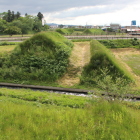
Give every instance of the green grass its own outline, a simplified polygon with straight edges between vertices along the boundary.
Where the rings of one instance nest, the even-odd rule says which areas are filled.
[[[48,104],[60,106],[66,106],[76,108],[80,108],[84,107],[84,106],[88,100],[89,99],[81,97],[75,96],[71,96],[63,94],[63,95],[55,93],[41,92],[38,91],[34,92],[31,90],[24,90],[26,89],[17,90],[2,88],[1,88],[0,92],[0,96],[4,96],[14,98],[20,99],[28,101],[37,101],[39,103],[44,104]]]
[[[8,51],[8,53],[14,50],[16,46],[17,45],[3,45],[5,46],[0,46],[0,54],[7,53]]]
[[[26,37],[24,36],[29,37],[33,36],[33,34],[24,34],[22,35],[11,35],[13,36],[9,35],[0,35],[0,38],[7,37]]]
[[[106,46],[108,48],[129,48],[127,47],[139,48],[140,46],[140,40],[139,40],[136,38],[132,39],[124,39],[110,40],[99,40],[99,42]]]
[[[1,41],[0,44],[0,46],[12,45],[16,45],[20,43],[18,42],[13,42]]]
[[[105,35],[107,33],[105,32],[101,29],[85,29],[82,34],[89,35]]]
[[[136,75],[140,76],[140,54],[136,54],[134,55],[125,55],[123,58],[123,60],[130,66],[128,67],[132,67],[131,68]]]
[[[140,140],[140,122],[138,118],[140,117],[140,110],[136,110],[132,108],[131,109],[119,102],[108,102],[104,100],[96,99],[92,98],[88,99],[83,97],[78,97],[65,95],[65,101],[64,99],[64,95],[59,95],[61,99],[61,105],[58,105],[49,103],[47,104],[39,102],[42,96],[49,100],[51,96],[51,100],[59,98],[56,94],[44,93],[38,91],[24,90],[17,90],[1,88],[0,105],[0,113],[1,111],[0,120],[0,140],[26,140],[24,139],[32,140],[43,140],[47,139],[52,140],[74,140],[78,139],[83,140],[119,140],[117,139],[126,140]],[[86,103],[83,107],[75,108],[71,106],[63,106],[64,103],[69,105],[68,99],[72,105],[76,98],[77,102],[81,106],[81,101],[85,100]],[[40,98],[36,101],[25,101],[23,98],[29,94],[35,97],[40,96]],[[21,98],[16,98],[17,94]]]
[[[92,86],[96,83],[94,79],[96,79],[97,76],[100,76],[100,80],[105,78],[104,74],[103,76],[103,72],[106,68],[107,70],[107,75],[105,76],[110,75],[113,79],[117,79],[117,77],[123,78],[131,81],[134,81],[134,79],[130,72],[121,64],[119,62],[109,50],[103,45],[96,40],[92,40],[91,42],[91,46],[90,50],[91,56],[89,64],[87,64],[84,68],[81,79],[81,84],[87,84]]]
[[[59,28],[61,29],[56,29],[56,33],[57,32],[64,35],[71,35],[74,31],[75,30],[68,28],[70,29],[65,28],[67,29],[63,29]]]
[[[35,35],[19,44],[12,52],[12,53],[4,57],[0,58],[0,77],[1,81],[5,80],[22,81],[22,82],[27,81],[44,81],[53,82],[55,81],[66,72],[66,69],[69,61],[68,60],[69,57],[73,46],[73,43],[60,34],[56,32],[42,32],[35,34]]]

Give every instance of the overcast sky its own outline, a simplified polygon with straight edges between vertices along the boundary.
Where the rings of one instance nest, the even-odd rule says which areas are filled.
[[[135,20],[137,21],[137,25],[140,26],[140,0],[37,0],[39,1],[33,0],[0,0],[0,13],[5,12],[9,10],[16,12],[19,11],[23,16],[26,13],[30,15],[37,15],[38,12],[41,12],[44,16],[45,19],[47,23],[67,24],[80,25],[110,25],[110,23],[118,23],[122,25],[122,26],[127,25],[131,25],[131,20]]]

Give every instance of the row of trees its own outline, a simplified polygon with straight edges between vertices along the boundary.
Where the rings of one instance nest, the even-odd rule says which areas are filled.
[[[20,12],[15,13],[13,10],[12,13],[9,9],[8,12],[6,12],[0,13],[0,34],[11,34],[9,35],[18,34],[25,34],[37,32],[44,31],[48,29],[49,28],[48,25],[42,25],[43,14],[40,11],[36,16],[28,15],[26,12],[25,16],[21,16]]]

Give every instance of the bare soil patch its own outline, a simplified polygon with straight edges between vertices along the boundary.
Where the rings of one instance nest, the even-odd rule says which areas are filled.
[[[65,86],[72,86],[79,83],[80,81],[79,75],[80,77],[82,70],[82,69],[90,60],[90,43],[88,42],[76,42],[75,41],[73,50],[69,59],[70,63],[68,69],[67,68],[67,73],[60,79],[58,81],[59,84]]]

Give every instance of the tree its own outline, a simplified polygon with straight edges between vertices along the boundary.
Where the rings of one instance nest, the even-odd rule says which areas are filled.
[[[10,10],[8,10],[7,17],[7,22],[11,22],[12,20],[12,14]]]
[[[15,15],[15,16],[18,20],[19,17],[21,17],[21,15],[18,11]]]
[[[37,15],[38,19],[42,21],[43,17],[44,17],[42,13],[40,11]]]
[[[12,22],[15,18],[14,10],[13,12],[12,10],[11,16],[11,20]]]
[[[111,28],[107,28],[108,33],[109,32],[113,32],[113,29]]]
[[[15,26],[10,26],[6,28],[4,32],[12,36],[14,34],[21,34],[21,29]]]
[[[0,20],[0,32],[3,33],[7,26],[7,22],[5,20],[1,19]]]
[[[1,14],[2,19],[7,21],[7,12],[4,12],[2,13]]]
[[[48,25],[44,25],[42,28],[43,31],[47,31],[49,28],[49,26]]]
[[[63,28],[65,26],[61,24],[62,25],[57,26],[60,28]]]
[[[39,17],[35,17],[34,19],[33,30],[39,32],[42,30],[42,21],[39,21],[41,20],[37,18]]]
[[[26,34],[31,31],[32,31],[33,27],[34,21],[33,17],[29,15],[25,16],[27,17],[21,17],[17,20],[20,20],[22,23],[22,27],[21,28],[22,34]]]
[[[14,20],[7,25],[11,26],[15,26],[21,29],[22,28],[22,24],[24,24],[19,20]]]
[[[27,12],[26,14],[25,12],[25,17],[28,16]]]

